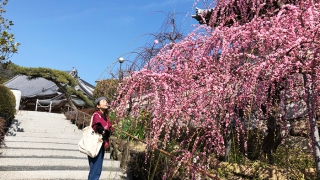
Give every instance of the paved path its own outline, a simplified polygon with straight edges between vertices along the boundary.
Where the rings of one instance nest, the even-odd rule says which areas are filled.
[[[83,180],[87,179],[89,168],[87,156],[78,151],[77,144],[83,134],[76,126],[68,121],[63,114],[50,113],[30,111],[19,111],[5,138],[5,145],[2,145],[0,149],[0,179],[3,180],[27,180],[54,179],[65,180],[70,179],[79,180]],[[103,167],[103,171],[100,180],[117,179],[117,180],[128,179],[126,175],[121,172],[119,161],[109,160],[110,155],[106,152]]]

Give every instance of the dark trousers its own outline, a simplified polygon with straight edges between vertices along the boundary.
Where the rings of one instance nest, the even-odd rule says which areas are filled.
[[[102,171],[102,167],[104,158],[105,150],[104,152],[104,147],[102,146],[98,154],[95,158],[90,158],[92,157],[88,156],[90,171],[88,176],[88,180],[99,180]]]

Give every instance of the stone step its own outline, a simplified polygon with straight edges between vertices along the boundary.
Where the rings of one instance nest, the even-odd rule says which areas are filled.
[[[47,112],[33,111],[19,110],[16,115],[19,116],[37,117],[41,116],[39,117],[50,117],[65,118],[65,115],[61,113],[49,113]]]
[[[0,173],[0,179],[21,180],[33,179],[36,180],[87,180],[88,178],[88,170],[75,171],[69,170],[52,170],[48,171],[4,171]],[[122,180],[127,178],[123,175],[123,173],[115,171],[102,171],[101,175],[100,180]]]
[[[73,179],[77,180],[83,179],[87,179],[89,171],[89,165],[87,156],[79,151],[77,145],[82,136],[82,131],[68,121],[63,114],[58,114],[42,112],[23,111],[19,111],[7,134],[6,134],[4,143],[0,148],[0,179],[6,179],[10,180],[17,179]],[[120,161],[115,161],[110,159],[110,154],[106,153],[105,155],[102,174],[100,179],[127,179],[126,175],[120,168]]]
[[[78,131],[78,129],[59,128],[40,128],[36,129],[32,128],[33,129],[21,128],[22,132],[35,133],[49,133],[53,135],[58,134],[78,134],[76,135],[83,133],[80,131]]]
[[[68,139],[80,140],[82,136],[82,132],[78,131],[79,132],[68,131],[67,132],[59,133],[50,133],[33,132],[12,132],[12,135],[10,134],[5,136],[8,137],[12,136],[14,137],[36,137],[49,138]]]
[[[66,138],[48,137],[43,137],[25,136],[16,138],[15,136],[6,136],[5,143],[16,142],[21,143],[19,142],[23,142],[36,143],[43,142],[60,143],[73,144],[77,144],[80,139],[81,135],[77,136],[75,136],[75,138]]]
[[[56,167],[67,167],[71,168],[76,169],[79,167],[83,169],[88,169],[89,167],[88,159],[86,158],[59,158],[55,157],[49,158],[39,158],[33,157],[27,158],[18,156],[17,158],[8,157],[4,157],[0,158],[1,162],[0,163],[0,171],[4,169],[6,167],[16,167],[15,170],[19,167],[26,167],[26,169],[30,168],[31,169],[35,167],[42,169],[45,167],[48,169],[53,169]],[[103,167],[106,167],[112,169],[119,170],[120,166],[120,162],[108,159],[105,159],[103,163]]]
[[[75,125],[76,124],[72,124],[71,121],[67,120],[56,119],[52,119],[46,118],[46,120],[45,120],[42,118],[38,120],[34,119],[30,120],[32,119],[24,119],[24,117],[15,117],[15,119],[19,120],[20,125],[29,125],[33,126],[32,125],[36,127],[36,125],[41,124],[45,124],[56,125],[60,124],[61,126],[74,127]],[[37,124],[34,124],[35,123]]]
[[[30,115],[32,114],[24,114],[18,113],[14,116],[17,117],[18,117],[28,120],[36,120],[43,119],[41,120],[46,119],[55,119],[61,121],[66,120],[64,121],[68,121],[65,115],[63,114],[57,114],[51,113],[50,115],[50,113],[38,115],[36,114]]]
[[[21,115],[15,115],[16,120],[17,119],[20,118],[22,122],[23,121],[29,121],[27,122],[31,121],[34,122],[38,121],[43,122],[53,121],[54,122],[58,121],[63,122],[67,122],[71,124],[70,120],[66,119],[66,117],[60,118],[62,117],[50,117],[42,116],[44,117],[38,116],[30,117],[29,115],[29,117]]]
[[[24,117],[17,117],[16,115],[15,119],[19,121],[17,122],[19,126],[24,126],[25,128],[30,127],[36,127],[40,124],[45,127],[49,125],[53,126],[64,127],[72,127],[76,128],[75,124],[72,124],[69,120],[53,119],[46,118],[46,120],[42,119],[44,118],[38,119],[24,119]]]
[[[47,124],[43,124],[41,129],[37,126],[32,125],[32,126],[27,125],[23,124],[17,127],[20,129],[23,129],[25,131],[30,131],[28,130],[35,131],[40,130],[40,132],[43,132],[43,128],[44,129],[51,132],[57,132],[72,131],[70,130],[74,131],[78,131],[79,130],[75,125],[69,126],[65,126],[61,125],[61,123],[57,124],[58,125]],[[36,122],[35,124],[37,124]],[[60,127],[59,125],[60,124]]]
[[[27,149],[19,148],[21,149],[13,148],[5,148],[7,149],[1,148],[0,151],[0,159],[6,157],[11,157],[9,158],[16,157],[56,157],[54,156],[59,157],[64,158],[62,157],[71,158],[87,158],[87,155],[84,154],[77,150],[73,150],[53,149],[48,150],[38,149],[35,148],[33,149],[29,148]],[[105,155],[105,159],[110,159],[110,153],[106,153]]]
[[[12,141],[6,141],[5,143],[5,147],[8,148],[26,148],[24,149],[30,148],[47,149],[60,149],[73,150],[77,150],[77,144],[75,143],[67,143],[61,142],[63,143],[56,142],[58,143],[46,142],[48,141],[44,142],[19,142],[19,143]]]
[[[74,124],[66,125],[65,126],[65,122],[48,123],[29,122],[28,123],[30,124],[26,124],[26,122],[22,122],[18,127],[18,128],[31,129],[39,129],[39,124],[42,124],[41,127],[47,129],[59,130],[62,129],[74,129],[79,130],[78,127],[77,128]]]

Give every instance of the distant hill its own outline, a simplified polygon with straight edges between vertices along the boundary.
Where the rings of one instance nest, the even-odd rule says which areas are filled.
[[[4,63],[0,62],[0,84],[2,84],[7,81],[14,77],[16,74],[12,71],[7,68],[9,64],[13,64],[11,63],[13,62],[9,61]]]

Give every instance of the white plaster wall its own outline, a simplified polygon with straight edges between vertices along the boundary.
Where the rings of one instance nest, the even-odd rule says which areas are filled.
[[[16,105],[15,108],[17,112],[19,109],[21,97],[21,91],[17,90],[11,90],[13,93],[15,97],[16,101]]]

